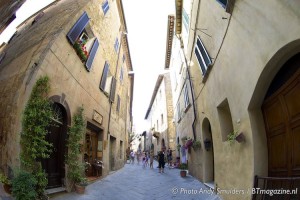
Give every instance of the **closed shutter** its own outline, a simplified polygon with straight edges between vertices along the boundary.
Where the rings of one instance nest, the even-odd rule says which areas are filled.
[[[104,91],[105,89],[106,82],[109,68],[109,65],[106,61],[105,63],[105,67],[104,65],[103,73],[101,79],[100,85],[100,89]]]
[[[71,43],[73,45],[77,39],[80,35],[82,31],[83,31],[85,27],[88,23],[89,22],[89,18],[86,12],[83,13],[83,14],[78,20],[75,24],[70,30],[67,35],[67,37]]]
[[[110,101],[113,102],[114,102],[115,97],[116,83],[116,78],[114,77],[112,77],[111,87],[110,94]]]
[[[117,99],[117,108],[116,109],[118,113],[120,110],[120,100],[121,102],[120,97],[118,94]]]
[[[90,71],[92,64],[98,48],[99,47],[99,43],[97,38],[96,38],[93,44],[92,48],[89,53],[89,56],[87,60],[85,65],[87,70]]]

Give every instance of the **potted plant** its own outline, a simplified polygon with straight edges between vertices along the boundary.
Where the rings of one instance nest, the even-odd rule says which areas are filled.
[[[232,143],[233,145],[234,141],[236,141],[240,143],[246,140],[245,139],[245,138],[243,133],[242,132],[238,133],[238,131],[234,131],[230,132],[227,136],[227,141],[229,141],[231,145]]]
[[[0,173],[0,181],[3,185],[3,187],[6,193],[7,192],[9,194],[11,194],[11,186],[12,188],[11,182],[5,174]]]
[[[186,149],[190,149],[191,146],[192,148],[193,143],[193,139],[189,138],[188,138],[186,142],[185,147]]]
[[[188,165],[186,163],[182,163],[179,165],[180,173],[181,177],[186,177],[187,171],[186,170],[188,169]]]
[[[181,145],[179,143],[177,146],[177,150],[179,151],[181,147]]]
[[[81,177],[81,178],[75,181],[75,189],[78,194],[84,194],[85,190],[85,188],[88,184],[87,179],[83,177]]]
[[[80,150],[80,142],[84,133],[85,128],[85,124],[83,116],[83,109],[81,106],[78,110],[78,112],[74,115],[73,120],[73,124],[70,128],[68,132],[69,135],[68,140],[67,146],[69,150],[67,157],[66,162],[68,166],[67,177],[75,184],[75,188],[77,192],[77,193],[81,194],[84,193],[85,186],[87,185],[87,181],[84,175],[85,169],[85,167],[83,163],[79,160]]]
[[[37,180],[32,173],[22,170],[20,170],[17,174],[12,180],[12,194],[16,199],[17,200],[29,200],[36,199],[38,198],[38,194],[36,190],[36,187],[38,182]]]
[[[192,147],[195,149],[200,149],[201,145],[201,142],[198,140],[194,140],[196,141],[193,141]]]

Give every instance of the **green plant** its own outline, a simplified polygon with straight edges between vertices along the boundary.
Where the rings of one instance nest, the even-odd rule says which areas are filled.
[[[68,132],[69,138],[68,136],[68,141],[67,146],[69,150],[68,154],[67,155],[66,162],[68,165],[68,170],[67,175],[71,180],[72,181],[76,183],[82,183],[86,181],[84,177],[84,167],[83,163],[78,160],[78,156],[80,155],[80,141],[82,140],[85,128],[85,124],[83,116],[83,109],[81,106],[78,110],[78,112],[74,115],[73,120],[73,124],[70,128]]]
[[[177,150],[180,150],[181,146],[179,143],[177,146]]]
[[[201,147],[201,142],[198,140],[194,140],[193,143],[192,147],[195,149],[197,149]]]
[[[188,169],[188,165],[186,163],[182,163],[179,165],[179,169],[183,170],[187,170]]]
[[[52,121],[53,116],[54,116],[51,103],[48,99],[48,94],[50,90],[49,78],[45,76],[38,79],[32,90],[31,94],[24,111],[22,119],[22,123],[21,144],[22,148],[21,157],[21,167],[33,175],[35,179],[35,190],[37,193],[38,197],[44,196],[44,191],[47,184],[47,180],[46,175],[41,166],[41,159],[49,158],[52,151],[52,144],[47,141],[46,137],[48,133],[48,128]]]
[[[184,136],[180,139],[183,140],[187,140],[188,139],[187,136]]]
[[[233,144],[237,135],[238,131],[234,131],[230,132],[227,136],[227,141],[229,141],[231,145],[232,144]]]
[[[36,191],[36,187],[37,181],[34,175],[33,174],[26,171],[19,171],[17,175],[12,181],[12,193],[16,200],[29,200],[36,199],[38,195],[38,194]]]
[[[0,182],[4,184],[10,185],[11,184],[11,180],[9,180],[7,176],[4,174],[0,173]]]

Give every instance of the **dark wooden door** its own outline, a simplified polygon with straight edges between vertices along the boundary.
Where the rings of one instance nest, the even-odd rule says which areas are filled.
[[[62,124],[56,122],[52,122],[55,124],[49,128],[49,133],[46,138],[47,138],[47,141],[53,145],[52,149],[52,153],[50,154],[50,158],[42,160],[42,164],[43,168],[47,174],[48,179],[48,183],[47,188],[61,187],[62,185],[62,179],[64,174],[63,171],[63,164],[64,166],[63,155],[64,150],[62,147],[62,137],[61,139],[63,128]]]
[[[265,122],[268,145],[268,160],[269,176],[283,177],[300,176],[300,70],[298,69],[295,74],[292,75],[290,79],[268,98],[264,101],[262,108]]]

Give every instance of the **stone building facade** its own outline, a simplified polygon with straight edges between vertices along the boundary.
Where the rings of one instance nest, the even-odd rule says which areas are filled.
[[[154,150],[154,154],[156,155],[158,151],[164,151],[168,149],[175,150],[175,128],[173,122],[173,112],[172,97],[171,82],[169,73],[165,73],[158,76],[154,90],[152,96],[148,109],[146,113],[145,120],[149,120],[150,126],[150,132],[151,137],[148,137],[152,142]]]
[[[299,148],[300,100],[299,80],[300,58],[300,45],[299,28],[300,18],[300,1],[242,1],[238,0],[216,1],[205,0],[184,1],[176,0],[177,12],[181,12],[177,17],[176,21],[181,29],[176,33],[181,40],[187,67],[187,71],[190,75],[191,87],[194,96],[191,101],[196,104],[195,123],[194,127],[196,135],[201,141],[201,150],[189,153],[189,172],[200,180],[214,188],[230,191],[236,189],[244,192],[233,194],[220,193],[223,199],[251,199],[252,193],[246,193],[254,187],[263,187],[263,185],[254,185],[255,177],[283,177],[287,183],[290,177],[299,177]],[[236,139],[231,144],[227,138],[231,133],[242,134],[244,139],[240,142]],[[188,40],[184,40],[185,23],[187,24]],[[299,187],[299,180],[293,183],[295,187]],[[184,8],[188,10],[189,16],[183,13]],[[177,123],[176,130],[181,126]]]
[[[103,0],[61,0],[32,17],[28,19],[20,26],[11,42],[5,46],[1,50],[5,55],[0,64],[0,89],[1,93],[0,102],[1,113],[0,120],[0,166],[7,173],[20,165],[20,134],[22,130],[22,115],[34,84],[41,76],[48,76],[50,81],[50,93],[49,98],[54,104],[54,108],[61,116],[61,130],[56,132],[57,136],[53,143],[58,152],[57,156],[49,157],[57,161],[57,165],[45,172],[49,174],[55,174],[57,179],[55,184],[48,183],[48,187],[59,187],[64,186],[67,170],[64,162],[65,150],[65,142],[63,138],[67,137],[67,127],[71,126],[74,113],[82,105],[86,123],[86,131],[83,137],[81,152],[82,152],[82,162],[93,163],[96,158],[104,163],[104,167],[99,173],[91,165],[87,171],[86,176],[92,176],[105,177],[110,171],[122,168],[126,160],[126,150],[128,146],[128,134],[131,130],[132,122],[132,103],[134,75],[129,71],[133,71],[127,37],[127,29],[121,0],[110,1]],[[82,53],[86,54],[86,58],[82,57]]]

